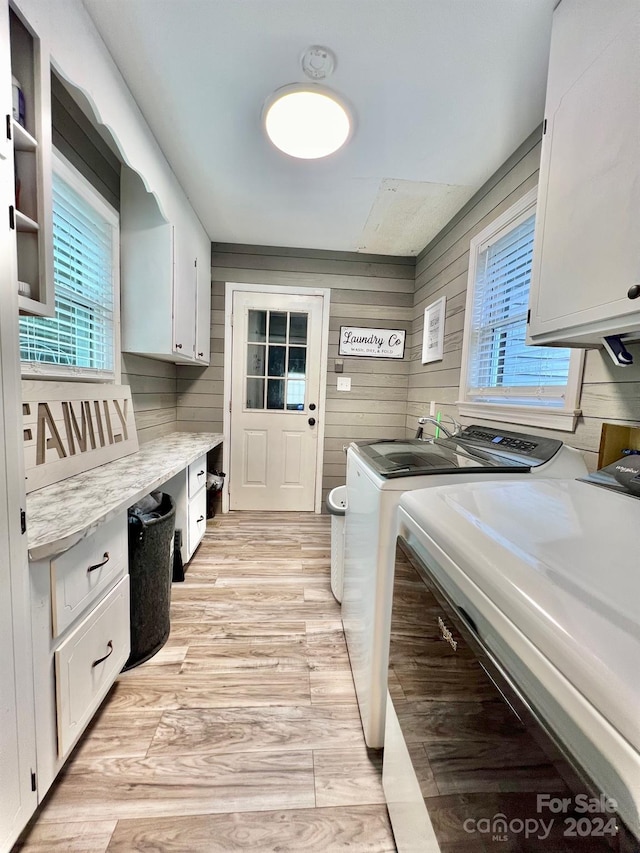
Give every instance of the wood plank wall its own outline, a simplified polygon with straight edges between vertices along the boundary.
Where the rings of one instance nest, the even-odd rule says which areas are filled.
[[[132,399],[139,442],[144,443],[177,430],[177,368],[175,364],[131,354],[122,353],[122,374],[121,383],[131,385]]]
[[[416,418],[429,411],[430,401],[434,400],[441,411],[457,416],[456,400],[458,399],[470,239],[531,189],[537,186],[540,154],[540,127],[531,136],[448,224],[417,258],[415,299],[410,347],[410,361],[406,431],[409,436],[415,431]],[[616,368],[602,350],[590,350],[587,354],[581,400],[582,413],[575,433],[529,428],[532,433],[554,436],[585,451],[589,468],[596,469],[602,421],[635,424],[640,420],[640,346],[634,346],[636,364],[627,368]],[[424,307],[443,295],[447,297],[445,328],[444,360],[427,365],[421,364]],[[477,422],[497,426],[496,422],[473,419]],[[514,430],[524,431],[525,427],[511,425]],[[464,423],[473,422],[466,417]]]
[[[397,361],[356,358],[344,358],[344,375],[352,378],[352,392],[337,392],[334,364],[337,355],[339,326],[347,325],[410,329],[412,314],[415,259],[312,250],[221,244],[214,244],[212,255],[212,316],[211,363],[208,368],[178,366],[178,429],[222,431],[223,403],[224,294],[226,282],[331,288],[331,299],[323,489],[324,494],[345,481],[345,458],[343,447],[355,439],[405,436],[408,359]]]

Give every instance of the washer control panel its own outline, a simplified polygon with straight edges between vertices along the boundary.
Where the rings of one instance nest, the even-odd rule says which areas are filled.
[[[477,447],[492,448],[499,452],[510,452],[531,457],[531,465],[541,464],[552,458],[562,448],[562,442],[557,440],[524,433],[519,433],[503,430],[495,430],[489,427],[472,425],[465,428],[456,438],[461,439]]]

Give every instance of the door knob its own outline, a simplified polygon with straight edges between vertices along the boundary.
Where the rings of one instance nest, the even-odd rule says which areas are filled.
[[[312,403],[309,406],[309,410],[311,411],[315,411],[316,407],[316,404]]]
[[[640,297],[640,285],[636,284],[630,287],[627,293],[628,299],[635,299]]]
[[[316,419],[312,417],[311,416],[308,420],[308,424],[313,427],[316,423]]]

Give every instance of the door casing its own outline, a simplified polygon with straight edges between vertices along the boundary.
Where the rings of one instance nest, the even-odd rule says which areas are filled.
[[[320,513],[322,509],[322,483],[326,404],[327,366],[329,331],[330,297],[331,292],[329,288],[315,288],[226,282],[225,291],[225,315],[223,405],[223,470],[229,471],[231,431],[231,416],[229,403],[231,394],[233,365],[232,360],[232,339],[233,329],[232,324],[233,296],[235,291],[246,291],[260,293],[281,294],[285,297],[292,295],[308,296],[315,295],[322,297],[323,303],[321,338],[320,393],[318,403],[317,426],[318,434],[316,456],[316,484],[314,506],[314,513]],[[228,478],[222,492],[222,512],[229,512]]]

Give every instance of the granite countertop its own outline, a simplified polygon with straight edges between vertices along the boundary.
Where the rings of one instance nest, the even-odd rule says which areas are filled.
[[[134,453],[33,492],[27,496],[27,537],[30,560],[38,560],[48,558],[67,549],[95,531],[98,525],[114,517],[148,493],[156,489],[205,453],[223,442],[222,434],[175,432],[154,441],[144,444]]]

